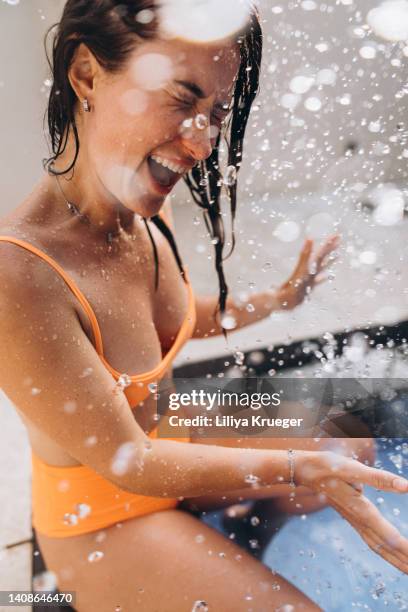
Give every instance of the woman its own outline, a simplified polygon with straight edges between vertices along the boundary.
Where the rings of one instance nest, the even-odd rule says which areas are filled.
[[[221,312],[233,312],[238,328],[266,315],[275,307],[294,307],[323,271],[336,242],[330,239],[316,256],[314,275],[309,273],[312,244],[307,242],[293,276],[275,296],[269,293],[255,297],[255,315],[229,301],[222,269],[224,238],[218,204],[222,173],[217,165],[221,130],[231,108],[229,165],[239,169],[246,122],[257,89],[262,37],[255,12],[242,32],[221,41],[199,44],[164,35],[160,29],[160,13],[153,3],[68,0],[53,44],[53,81],[48,114],[53,150],[47,173],[24,203],[2,221],[0,271],[2,295],[0,383],[27,426],[33,453],[33,522],[47,567],[56,574],[60,591],[77,591],[77,611],[148,610],[271,610],[287,605],[306,610],[319,609],[307,597],[249,555],[181,509],[180,501],[220,505],[242,499],[286,498],[296,485],[296,497],[310,510],[326,500],[352,524],[372,548],[403,571],[408,570],[408,544],[362,494],[362,483],[401,493],[408,491],[408,481],[333,452],[317,442],[290,444],[296,451],[287,452],[288,442],[264,440],[209,445],[200,440],[171,440],[157,438],[154,394],[158,381],[169,378],[172,359],[189,337],[223,332],[222,319],[213,317],[217,299],[195,299],[163,213],[165,198],[184,175],[198,204],[202,205],[215,246]],[[345,450],[365,460],[370,452],[355,440]],[[231,169],[225,179],[235,212],[236,183]]]

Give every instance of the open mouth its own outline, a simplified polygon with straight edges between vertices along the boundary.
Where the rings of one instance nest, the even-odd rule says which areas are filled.
[[[170,188],[175,185],[179,178],[184,174],[184,170],[178,168],[176,172],[176,168],[172,169],[168,167],[169,163],[162,159],[157,157],[150,156],[148,159],[148,163],[151,174],[154,180],[161,186]]]

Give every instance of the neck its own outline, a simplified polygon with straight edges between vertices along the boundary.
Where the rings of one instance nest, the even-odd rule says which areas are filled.
[[[85,220],[92,230],[102,238],[110,236],[116,237],[133,235],[135,212],[127,208],[107,191],[90,165],[86,163],[85,154],[81,148],[74,169],[65,174],[57,175],[50,174],[49,179],[56,198],[63,201],[68,210],[67,202],[72,204],[76,210],[71,209],[71,213],[78,211],[78,219]],[[57,173],[64,171],[71,163],[74,157],[75,149],[72,136],[69,137],[66,149],[52,166],[52,170]]]

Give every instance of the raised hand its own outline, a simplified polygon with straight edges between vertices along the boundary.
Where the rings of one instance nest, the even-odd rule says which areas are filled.
[[[278,290],[276,295],[280,308],[289,310],[294,308],[303,302],[305,298],[312,290],[317,285],[325,281],[327,278],[325,273],[327,269],[336,259],[334,252],[338,246],[340,239],[338,235],[333,235],[327,239],[319,249],[314,257],[312,257],[314,242],[309,239],[305,241],[295,269],[290,277]]]

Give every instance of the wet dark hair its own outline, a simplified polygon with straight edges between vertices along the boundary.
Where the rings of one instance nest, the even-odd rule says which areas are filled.
[[[81,43],[85,44],[105,69],[113,73],[120,70],[134,49],[135,43],[156,37],[158,29],[157,0],[67,0],[61,20],[48,31],[45,42],[46,52],[48,36],[53,32],[52,57],[47,56],[53,79],[47,111],[48,126],[53,156],[44,161],[44,166],[50,174],[63,175],[73,170],[78,156],[80,144],[75,118],[77,98],[67,76],[77,48]],[[233,96],[232,107],[224,136],[220,132],[210,158],[195,167],[185,179],[194,200],[203,210],[205,223],[215,249],[215,265],[219,281],[219,299],[217,311],[225,312],[228,291],[223,268],[223,261],[232,254],[235,244],[234,224],[237,201],[237,180],[224,181],[219,162],[219,149],[222,136],[226,140],[228,151],[228,164],[238,173],[242,161],[244,137],[252,104],[258,92],[260,68],[262,55],[262,32],[257,12],[253,8],[247,27],[236,36],[240,49],[241,62]],[[229,196],[231,215],[231,248],[227,256],[224,255],[226,236],[221,210],[221,194],[224,185]],[[53,169],[53,164],[66,149],[70,129],[75,139],[75,155],[70,165],[60,173]],[[155,216],[151,220],[168,240],[184,278],[185,274],[171,231],[159,216]],[[156,265],[156,289],[158,284],[158,261],[157,252],[150,232]],[[141,11],[153,11],[151,23],[140,23],[149,19],[143,19]]]

